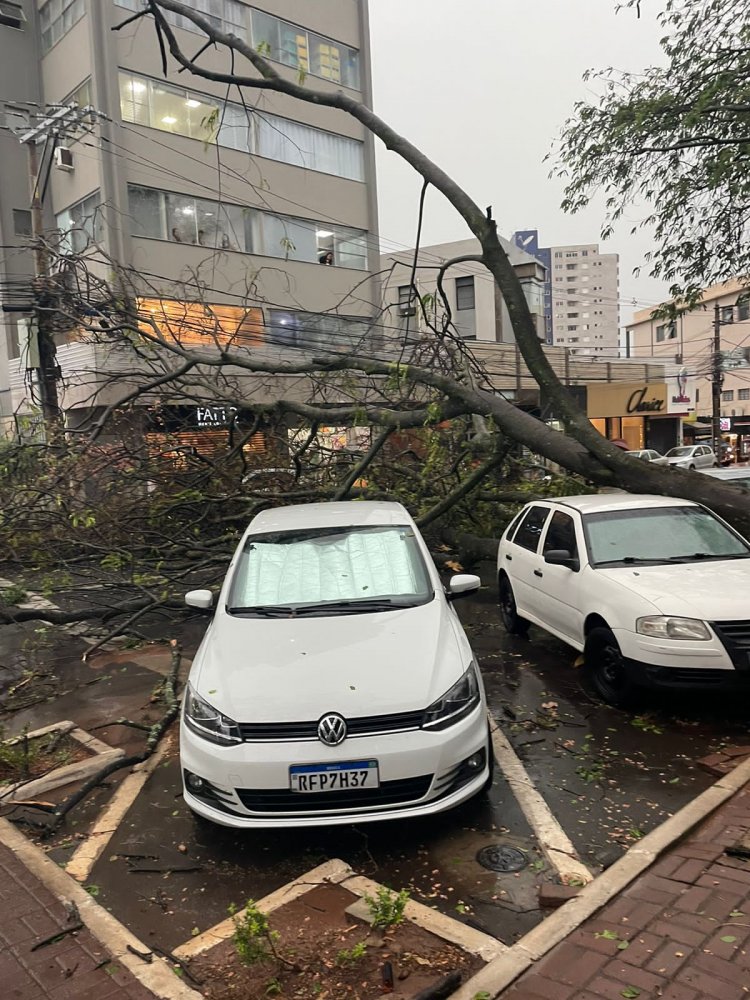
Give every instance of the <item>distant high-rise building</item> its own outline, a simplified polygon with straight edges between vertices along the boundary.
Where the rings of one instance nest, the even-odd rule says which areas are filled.
[[[619,258],[617,254],[601,254],[597,243],[547,247],[540,247],[538,230],[515,232],[512,238],[516,246],[534,256],[546,268],[545,299],[545,334],[548,343],[565,347],[578,354],[616,356],[619,349]]]

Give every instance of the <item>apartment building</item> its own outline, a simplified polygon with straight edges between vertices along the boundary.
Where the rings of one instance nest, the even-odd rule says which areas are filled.
[[[0,243],[7,248],[0,266],[2,304],[20,303],[20,290],[35,270],[27,245],[30,231],[28,155],[21,143],[23,112],[33,125],[50,105],[91,105],[106,118],[90,132],[58,136],[56,151],[39,144],[46,230],[62,234],[64,250],[90,253],[94,271],[98,248],[134,272],[141,310],[180,341],[203,344],[227,339],[252,346],[301,347],[347,343],[367,335],[379,293],[371,276],[378,264],[377,203],[372,136],[344,113],[265,91],[243,91],[177,71],[173,62],[165,80],[153,21],[147,17],[113,31],[143,6],[142,0],[4,0],[0,5],[0,84],[6,128],[0,131],[3,183],[0,193]],[[343,90],[368,103],[372,101],[367,0],[322,0],[302,5],[286,0],[191,0],[190,5],[224,29],[261,47],[281,75],[297,82],[302,76],[318,89]],[[33,353],[22,313],[6,312],[0,375],[5,413],[35,409]],[[62,390],[66,409],[86,411],[94,371],[107,368],[101,345],[81,344],[74,334],[61,337],[57,353],[63,370]],[[186,54],[199,50],[201,36],[187,18],[166,13]],[[209,69],[229,71],[230,54],[208,49],[200,60]],[[75,371],[85,369],[90,382],[77,393]]]
[[[684,378],[694,378],[696,386],[696,411],[693,420],[683,426],[688,440],[705,440],[710,443],[711,433],[713,373],[716,359],[714,349],[715,323],[718,311],[720,340],[721,400],[721,429],[725,442],[731,445],[737,460],[750,459],[750,300],[746,283],[733,280],[706,288],[697,306],[673,319],[655,318],[651,309],[636,312],[626,328],[626,349],[628,356],[637,359],[650,358],[679,365]]]
[[[617,357],[619,344],[619,258],[617,254],[600,253],[599,245],[594,243],[562,246],[540,247],[538,230],[514,232],[512,239],[515,245],[538,259],[546,269],[545,300],[545,327],[547,343],[563,346],[580,355]]]
[[[428,311],[439,320],[446,308],[437,291],[437,280],[440,269],[448,260],[481,253],[481,247],[477,238],[422,247],[419,251],[413,285],[411,280],[414,257],[413,249],[381,256],[380,266],[388,317],[387,326],[398,338],[429,330],[424,310],[418,306],[417,295],[430,303]],[[493,278],[483,265],[469,260],[445,269],[442,285],[448,304],[452,326],[463,340],[512,344],[515,340],[507,308]],[[521,282],[540,338],[544,339],[544,270],[535,258],[501,237],[502,243]]]

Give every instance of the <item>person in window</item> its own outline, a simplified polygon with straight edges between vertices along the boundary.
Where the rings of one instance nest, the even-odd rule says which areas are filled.
[[[319,263],[325,265],[333,265],[334,261],[333,252],[329,250],[321,250],[318,255]]]
[[[205,231],[202,229],[198,229],[198,244],[202,246],[206,245],[205,242]]]
[[[177,242],[183,242],[182,238],[177,227],[176,226],[172,228],[171,233],[172,239]]]

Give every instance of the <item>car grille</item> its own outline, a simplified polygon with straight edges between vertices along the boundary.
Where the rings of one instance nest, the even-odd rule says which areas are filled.
[[[665,685],[671,684],[680,685],[709,685],[714,684],[719,685],[729,683],[736,679],[736,672],[730,669],[693,668],[655,667],[647,670],[648,677]]]
[[[421,799],[427,794],[433,779],[433,774],[384,782],[378,788],[344,789],[340,791],[317,793],[295,793],[285,789],[236,789],[237,794],[244,807],[253,812],[265,813],[282,812],[317,812],[341,809],[359,809],[365,807],[392,806]]]
[[[750,620],[738,620],[736,621],[723,621],[710,623],[726,649],[737,671],[750,672]]]
[[[313,721],[300,722],[268,723],[239,723],[239,732],[244,742],[273,742],[317,740],[318,721]],[[346,719],[348,737],[365,737],[417,729],[422,725],[423,711]]]

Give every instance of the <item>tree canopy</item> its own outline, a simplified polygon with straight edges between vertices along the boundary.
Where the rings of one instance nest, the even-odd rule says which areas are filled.
[[[664,0],[658,20],[664,34],[660,41],[665,63],[636,73],[619,72],[611,68],[587,74],[587,78],[604,86],[599,99],[579,103],[564,127],[555,170],[568,181],[562,208],[574,212],[586,206],[597,192],[606,194],[606,214],[602,234],[605,238],[624,215],[643,204],[645,213],[633,231],[643,226],[655,232],[655,249],[647,256],[652,276],[671,282],[673,296],[693,300],[701,288],[730,278],[750,276],[750,243],[747,231],[750,185],[750,0]],[[641,0],[629,0],[620,7],[640,10]]]

